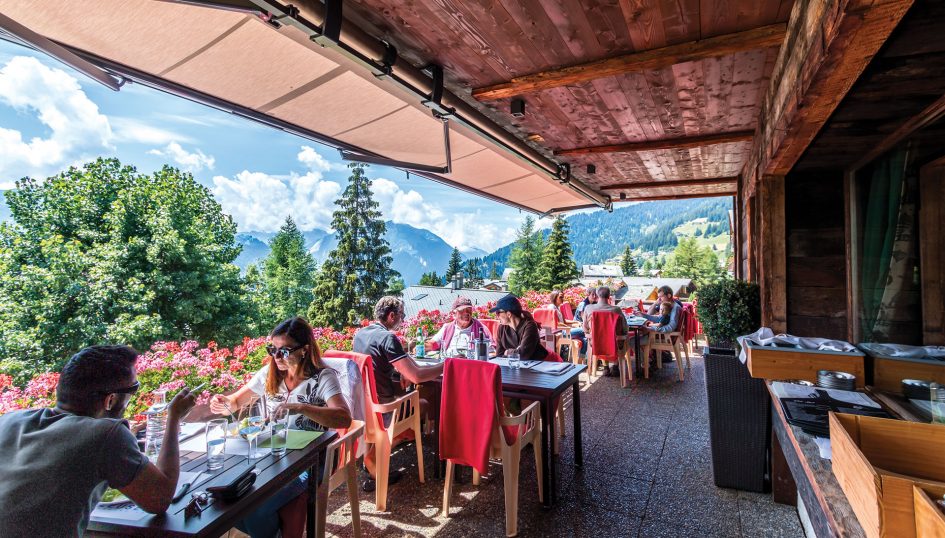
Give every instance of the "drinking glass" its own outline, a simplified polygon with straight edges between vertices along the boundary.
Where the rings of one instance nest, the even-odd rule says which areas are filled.
[[[206,438],[207,468],[210,472],[222,468],[225,457],[225,440],[228,422],[227,419],[214,419],[207,423],[205,436]]]
[[[270,420],[270,444],[273,456],[280,456],[286,453],[287,446],[287,439],[289,428],[289,414],[287,409],[278,409],[272,413]]]
[[[257,399],[247,406],[248,417],[246,426],[240,429],[240,433],[249,443],[247,455],[247,459],[255,459],[259,457],[257,446],[257,438],[262,431],[265,423],[265,402],[261,399]]]
[[[507,352],[507,358],[509,367],[513,369],[520,369],[520,357],[518,352],[514,351]]]

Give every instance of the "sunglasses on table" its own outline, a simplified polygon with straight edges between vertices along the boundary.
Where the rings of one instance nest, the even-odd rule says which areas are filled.
[[[266,350],[269,355],[275,359],[288,360],[289,356],[294,352],[305,347],[304,344],[293,348],[285,347],[281,347],[277,348],[271,344],[266,344]]]

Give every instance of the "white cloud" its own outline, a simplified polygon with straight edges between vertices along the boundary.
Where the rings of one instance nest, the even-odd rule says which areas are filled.
[[[148,151],[149,154],[169,158],[190,172],[196,172],[206,168],[211,170],[214,168],[215,158],[204,154],[200,149],[196,149],[192,153],[185,150],[176,142],[170,142],[163,150],[159,149],[153,149]]]
[[[474,247],[490,252],[514,240],[516,229],[489,221],[479,210],[472,212],[453,212],[447,215],[436,206],[425,201],[422,195],[414,190],[405,191],[392,181],[384,178],[373,179],[372,190],[384,216],[396,223],[406,224],[431,231],[439,236],[449,244],[462,250]]]
[[[33,57],[15,56],[0,67],[0,104],[11,107],[20,113],[35,116],[51,133],[45,138],[37,136],[26,141],[19,130],[0,127],[0,189],[12,188],[14,179],[27,175],[43,178],[59,171],[64,167],[101,154],[114,152],[114,135],[107,117],[99,112],[97,105],[89,99],[75,78],[63,70],[48,67]]]
[[[153,145],[166,145],[175,142],[193,143],[195,141],[191,137],[181,133],[154,126],[134,118],[120,117],[112,117],[111,122],[115,129],[116,140],[120,142],[137,143]]]
[[[292,216],[301,230],[320,229],[329,230],[333,212],[336,208],[334,202],[343,190],[338,183],[324,180],[320,171],[313,170],[303,175],[292,173],[288,177],[244,170],[232,178],[217,175],[213,179],[213,193],[226,212],[232,215],[239,229],[257,231],[277,231],[288,216]],[[323,158],[319,155],[317,159],[307,153],[306,158],[314,163]],[[303,158],[300,152],[299,159]]]

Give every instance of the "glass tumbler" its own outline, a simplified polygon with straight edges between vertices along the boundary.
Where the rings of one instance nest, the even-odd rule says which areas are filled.
[[[286,453],[287,445],[287,438],[289,430],[289,412],[285,409],[278,409],[272,413],[270,420],[270,445],[273,456],[280,456]]]
[[[222,468],[225,457],[225,445],[228,423],[227,419],[214,419],[207,423],[205,435],[206,441],[207,465],[208,471],[214,471]]]

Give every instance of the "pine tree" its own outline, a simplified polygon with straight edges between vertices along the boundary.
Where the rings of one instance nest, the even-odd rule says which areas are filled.
[[[480,268],[481,260],[477,258],[467,260],[463,268],[464,278],[464,287],[469,288],[480,288],[483,282]]]
[[[462,259],[459,251],[457,247],[454,247],[451,254],[447,271],[445,277],[447,281],[451,281],[458,273],[462,272],[463,267],[462,264]]]
[[[392,258],[390,248],[384,237],[386,226],[370,189],[372,183],[365,174],[365,164],[352,163],[348,167],[352,170],[348,185],[336,205],[340,208],[333,213],[332,227],[338,240],[338,245],[328,256],[318,276],[314,291],[314,298],[309,308],[309,318],[315,325],[340,327],[355,325],[362,319],[371,317],[373,306],[384,293],[391,276],[400,276],[391,269]]]
[[[490,281],[491,280],[497,280],[500,278],[500,274],[498,272],[497,266],[497,262],[493,259],[489,276]]]
[[[313,298],[312,291],[316,269],[315,261],[305,247],[305,238],[291,217],[287,217],[279,232],[269,241],[270,252],[262,262],[258,275],[247,274],[247,281],[256,280],[256,292],[254,296],[259,314],[259,330],[265,331],[285,319],[306,314],[307,309]]]
[[[434,271],[429,273],[423,273],[419,281],[418,285],[425,286],[442,286],[443,282],[442,278]]]
[[[544,246],[541,264],[541,288],[545,290],[562,289],[569,286],[578,275],[575,263],[573,259],[572,250],[568,236],[569,227],[565,219],[559,217],[555,219],[546,245]]]
[[[535,233],[535,220],[528,215],[517,234],[517,239],[514,247],[510,255],[509,264],[514,270],[509,280],[509,290],[516,295],[521,295],[524,291],[537,289],[540,285],[540,269],[543,245],[543,239],[540,233]]]
[[[632,276],[636,274],[637,270],[636,264],[634,259],[633,259],[630,247],[627,245],[624,250],[623,257],[621,263],[621,268],[624,276]]]

